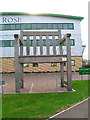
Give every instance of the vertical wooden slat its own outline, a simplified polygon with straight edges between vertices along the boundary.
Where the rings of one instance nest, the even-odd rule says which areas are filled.
[[[20,80],[21,88],[24,88],[24,84],[23,73],[23,64],[24,63],[20,64]],[[20,45],[20,56],[23,56],[23,45]],[[20,32],[20,38],[22,42],[23,40],[23,31]]]
[[[46,45],[47,55],[49,55],[49,37],[47,33],[46,38]]]
[[[20,45],[20,55],[23,55],[23,45]],[[23,31],[20,31],[20,40],[23,41]]]
[[[31,54],[30,53],[30,40],[28,35],[27,37],[27,55]]]
[[[36,35],[34,35],[33,38],[33,51],[35,52],[33,52],[35,56],[36,54]]]
[[[43,46],[42,35],[40,35],[40,55],[44,54],[43,53]]]
[[[56,55],[56,47],[55,40],[55,36],[53,34],[52,38],[53,46],[53,55]]]
[[[61,87],[64,87],[64,63],[62,62],[60,64],[60,70],[61,82]],[[63,55],[62,43],[60,46],[60,55]],[[58,35],[60,41],[61,38],[61,32],[62,31],[58,30]],[[62,58],[60,58],[61,62],[62,60]]]
[[[66,45],[67,49],[66,47],[67,51],[67,89],[68,91],[72,91],[72,73],[71,60],[71,51],[70,40],[70,36],[72,35],[68,34],[67,35],[66,41]]]
[[[58,36],[59,42],[61,39],[61,32],[62,31],[58,30]],[[60,49],[60,44],[59,46],[59,51]]]
[[[15,41],[15,83],[16,93],[20,93],[20,85],[19,72],[19,47],[18,34],[16,34],[14,35]]]

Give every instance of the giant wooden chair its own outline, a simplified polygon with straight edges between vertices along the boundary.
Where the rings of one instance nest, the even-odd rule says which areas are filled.
[[[67,87],[67,91],[72,91],[72,78],[71,61],[71,53],[70,38],[71,34],[66,34],[62,39],[61,36],[61,32],[60,30],[56,31],[22,31],[21,29],[20,34],[20,38],[19,40],[18,34],[14,34],[15,40],[15,81],[16,93],[20,93],[20,88],[24,88],[23,71],[23,64],[28,63],[49,63],[53,62],[56,63],[60,63],[60,69],[61,83],[61,87],[64,87],[65,84]],[[36,52],[36,36],[40,36],[40,55],[37,55]],[[23,37],[26,36],[27,38],[27,45],[26,49],[27,51],[27,55],[23,55],[23,44],[24,42]],[[60,52],[61,53],[57,55],[56,53],[56,49],[55,36],[58,36]],[[43,55],[43,41],[42,36],[46,36],[46,46],[47,54],[45,55]],[[49,44],[49,36],[52,36],[53,50],[53,55],[50,55],[49,48],[50,47]],[[30,55],[30,36],[33,36],[33,55]],[[67,81],[64,81],[64,62],[67,62]],[[62,45],[66,40],[66,54],[63,54],[63,50]],[[20,56],[19,53],[19,43],[20,45]],[[63,58],[65,58],[67,59],[63,61]]]

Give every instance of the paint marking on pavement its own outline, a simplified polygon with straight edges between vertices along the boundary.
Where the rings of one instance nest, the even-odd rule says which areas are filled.
[[[29,91],[30,94],[32,92],[33,84],[33,82],[30,89],[30,93]]]

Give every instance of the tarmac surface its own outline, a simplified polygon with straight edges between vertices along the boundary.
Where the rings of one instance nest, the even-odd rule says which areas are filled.
[[[24,89],[20,89],[20,92],[23,93],[39,93],[56,92],[58,89],[58,92],[65,92],[67,91],[66,87],[61,87],[60,77],[60,73],[25,73],[24,76]],[[15,75],[14,73],[12,74],[2,74],[2,80],[5,80],[5,85],[3,86],[4,90],[4,94],[14,94],[16,93],[15,88]],[[81,77],[78,72],[72,72],[72,80],[81,80]],[[64,80],[67,80],[67,74],[65,71],[64,76]],[[85,80],[87,80],[88,79],[88,75],[84,75],[83,78]],[[56,89],[56,85],[57,83],[57,87]]]
[[[89,112],[88,113],[90,106],[90,97],[89,99],[85,99],[85,100],[69,108],[68,109],[61,112],[51,117],[49,117],[51,118],[47,120],[51,120],[53,117],[53,119],[56,118],[54,119],[58,118],[70,118],[70,119],[71,120],[71,118],[84,118],[88,118]],[[63,120],[65,119],[61,119]],[[88,105],[88,103],[89,103],[89,104]],[[76,119],[76,120],[77,120],[78,119]]]

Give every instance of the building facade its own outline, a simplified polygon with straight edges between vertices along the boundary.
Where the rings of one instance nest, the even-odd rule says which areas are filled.
[[[61,34],[62,38],[66,33],[71,33],[71,57],[72,71],[77,71],[80,69],[78,68],[82,66],[82,47],[81,32],[81,28],[80,23],[83,19],[83,17],[74,16],[55,14],[33,14],[35,15],[25,13],[13,12],[2,12],[4,13],[0,13],[0,53],[0,63],[1,68],[2,68],[0,72],[7,73],[15,72],[15,68],[14,61],[15,61],[14,54],[14,34],[19,34],[20,36],[20,30],[46,31],[48,30],[48,31],[52,30],[55,31],[59,29],[61,29]],[[60,64],[58,63],[36,63],[33,64],[24,64],[24,72],[51,72],[60,71]],[[33,55],[33,38],[31,35],[30,40],[30,55]],[[39,45],[39,36],[36,36],[37,54],[38,56],[40,52]],[[50,50],[50,54],[54,54],[52,52],[52,36],[50,36],[49,40]],[[59,45],[58,38],[56,35],[56,49],[58,55],[59,53]],[[26,55],[26,48],[27,42],[25,36],[24,39],[24,55]],[[43,36],[44,43],[43,45],[44,53],[43,53],[44,55],[46,51],[45,48],[45,36]],[[66,52],[66,43],[64,43],[63,45],[63,49],[64,55]],[[64,67],[65,72],[66,70],[67,64],[65,62]]]

